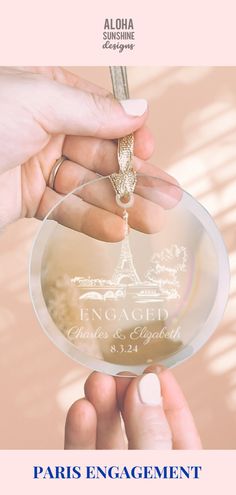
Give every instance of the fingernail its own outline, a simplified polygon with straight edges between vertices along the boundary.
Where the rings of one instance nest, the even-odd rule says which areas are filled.
[[[121,100],[120,103],[126,113],[127,114],[131,116],[141,116],[144,114],[147,109],[147,101],[144,99],[129,99],[127,100]]]
[[[141,379],[139,380],[138,385],[138,390],[140,399],[143,404],[150,405],[162,405],[162,401],[161,392],[160,382],[158,376],[154,373],[148,373],[144,375],[143,375]]]

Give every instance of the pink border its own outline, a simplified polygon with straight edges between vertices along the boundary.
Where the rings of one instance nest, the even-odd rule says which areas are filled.
[[[0,26],[0,65],[67,65],[71,66],[84,65],[191,65],[236,65],[235,32],[236,4],[234,0],[148,0],[141,2],[134,0],[119,0],[115,3],[108,0],[93,1],[67,0],[42,0],[36,3],[29,0],[8,0],[1,9]],[[118,17],[133,18],[136,38],[134,51],[127,51],[120,54],[112,50],[102,50],[102,35],[105,18],[115,18]]]

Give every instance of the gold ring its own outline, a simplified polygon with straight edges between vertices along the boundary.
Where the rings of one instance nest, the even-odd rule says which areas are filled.
[[[60,167],[64,161],[68,159],[66,156],[62,155],[59,159],[58,158],[53,166],[49,176],[48,182],[48,186],[52,189],[54,190],[54,188],[56,176]]]

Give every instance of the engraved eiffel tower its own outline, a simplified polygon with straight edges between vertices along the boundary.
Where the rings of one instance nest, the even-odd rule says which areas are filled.
[[[186,272],[188,255],[185,247],[174,244],[160,252],[153,253],[150,266],[145,275],[143,280],[141,280],[136,270],[130,245],[129,240],[128,213],[125,209],[123,216],[125,223],[125,236],[121,243],[121,247],[119,259],[111,278],[99,278],[76,276],[70,279],[70,282],[76,286],[80,291],[79,299],[92,300],[117,300],[126,297],[127,291],[135,299],[137,303],[144,303],[149,302],[175,299],[180,297],[178,290],[179,285],[178,272]]]
[[[119,260],[115,269],[112,276],[112,284],[117,285],[123,284],[126,285],[137,285],[141,283],[139,276],[134,266],[133,258],[130,246],[128,232],[128,214],[125,209],[123,216],[125,223],[125,236],[122,242],[120,255]]]

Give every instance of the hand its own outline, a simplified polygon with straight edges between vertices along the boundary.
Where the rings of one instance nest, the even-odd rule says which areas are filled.
[[[67,415],[65,430],[65,449],[125,449],[148,449],[152,450],[167,449],[201,449],[201,442],[192,416],[187,403],[171,371],[158,366],[148,368],[145,374],[136,378],[130,378],[119,376],[114,377],[95,372],[90,375],[85,384],[85,397],[76,401],[71,407]],[[125,433],[121,423],[121,416],[124,422]]]
[[[142,172],[167,178],[167,174],[144,162],[153,153],[153,140],[151,134],[144,125],[147,118],[147,105],[145,100],[128,100],[121,104],[105,90],[86,81],[61,68],[32,68],[28,69],[4,68],[0,70],[0,148],[1,152],[0,179],[0,227],[20,217],[34,217],[42,219],[63,195],[83,183],[96,177],[96,173],[106,175],[118,169],[116,139],[131,132],[135,132],[135,166]],[[88,198],[84,202],[78,201],[66,212],[61,209],[59,221],[66,225],[69,217],[75,219],[72,227],[95,237],[107,240],[120,240],[124,234],[124,225],[121,209],[114,208],[115,203],[108,200],[104,207],[104,194]],[[62,164],[56,178],[54,191],[47,186],[49,176],[54,163],[63,154],[69,159]],[[129,218],[130,225],[142,229],[146,229],[139,222],[137,206],[135,216]],[[143,208],[150,206],[149,202],[137,195],[137,205]],[[160,222],[162,208],[158,206],[158,213],[156,222]]]

